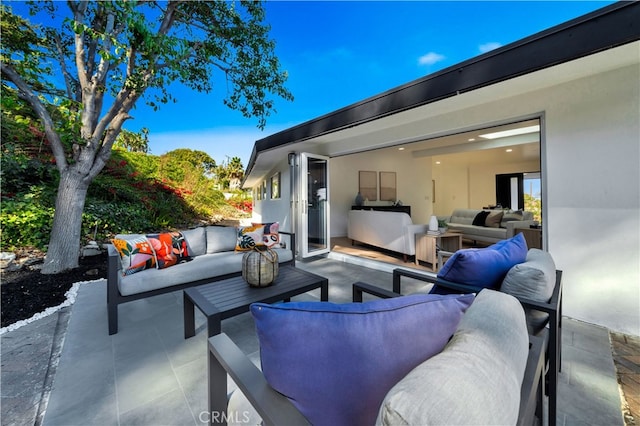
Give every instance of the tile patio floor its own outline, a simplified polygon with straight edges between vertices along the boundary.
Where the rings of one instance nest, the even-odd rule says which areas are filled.
[[[197,335],[187,340],[183,339],[182,294],[178,292],[120,305],[120,332],[110,337],[107,332],[105,280],[81,285],[75,304],[72,306],[59,361],[43,417],[36,419],[36,424],[55,425],[198,425],[207,408],[206,334],[204,317],[197,315]],[[603,328],[565,318],[563,336],[563,364],[560,379],[558,425],[624,425],[608,330]],[[364,281],[390,289],[391,285],[390,266],[381,266],[382,271],[370,268],[381,264],[356,265],[345,262],[342,256],[297,263],[299,267],[329,278],[329,301],[346,302],[351,300],[351,282]],[[240,348],[254,359],[258,358],[258,345],[250,314],[243,315],[223,321],[223,329]],[[4,409],[16,400],[5,394],[5,384],[18,379],[19,359],[14,360],[15,371],[7,371],[8,361],[3,348],[2,394],[3,410],[2,425],[27,424],[12,419]],[[319,300],[319,289],[298,297],[293,300]],[[3,335],[3,346],[13,338],[20,330]],[[51,331],[56,327],[53,318],[48,326]],[[44,371],[25,373],[46,376]],[[37,415],[38,407],[36,403],[32,411]]]

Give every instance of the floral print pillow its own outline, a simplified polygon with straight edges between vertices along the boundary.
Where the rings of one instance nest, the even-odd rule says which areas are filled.
[[[238,234],[236,246],[236,251],[247,251],[251,250],[255,247],[273,247],[279,244],[279,222],[271,222],[273,223],[257,224],[252,224],[251,226],[241,227],[238,228]]]
[[[186,240],[181,232],[165,232],[167,233],[152,234],[148,234],[147,238],[156,255],[157,268],[162,269],[191,260],[189,254]]]
[[[117,235],[111,241],[114,246],[120,255],[122,266],[122,272],[124,276],[129,275],[147,269],[156,268],[156,256],[152,246],[148,240],[144,235]]]

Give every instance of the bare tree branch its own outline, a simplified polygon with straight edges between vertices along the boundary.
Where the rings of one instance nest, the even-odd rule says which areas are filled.
[[[102,56],[98,66],[97,71],[92,77],[92,82],[95,86],[103,83],[108,73],[110,60]],[[104,34],[105,34],[103,46],[103,50],[106,52],[110,51],[112,46],[111,35],[114,27],[115,15],[110,11],[107,15],[107,23],[104,29]]]
[[[54,43],[57,55],[58,62],[61,68],[65,83],[67,95],[70,99],[73,99],[79,102],[80,98],[79,85],[77,81],[71,74],[66,66],[64,50],[62,40],[58,34],[54,33],[53,36]]]
[[[75,55],[76,65],[78,72],[78,78],[82,91],[88,84],[88,77],[86,73],[85,53],[85,49],[83,36],[83,32],[79,34],[74,31],[75,47]],[[75,2],[69,1],[69,6],[72,10],[74,15],[74,23],[76,26],[84,24],[84,16],[88,3],[84,2],[77,4]]]
[[[166,35],[169,30],[172,26],[174,22],[176,10],[179,5],[183,1],[170,1],[164,13],[164,16],[160,27],[157,34]]]
[[[43,124],[45,133],[50,144],[59,171],[64,171],[68,166],[66,159],[62,142],[58,134],[55,129],[53,120],[46,108],[37,96],[15,70],[9,65],[0,61],[0,72],[17,87],[19,91],[19,96],[26,101],[27,101]]]

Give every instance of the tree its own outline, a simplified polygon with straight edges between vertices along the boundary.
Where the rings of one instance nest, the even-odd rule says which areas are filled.
[[[149,147],[148,148],[149,138],[148,140],[149,129],[146,128],[142,128],[140,133],[133,132],[123,129],[116,139],[114,143],[114,147],[122,148],[130,152],[135,152],[148,153]]]
[[[244,176],[244,169],[240,157],[232,157],[227,166],[228,175],[230,180],[229,188],[234,189],[239,188],[242,180]]]
[[[200,177],[204,177],[208,175],[215,169],[216,165],[215,161],[206,153],[202,151],[180,148],[169,152],[159,157],[159,164],[158,177],[161,179],[167,179],[178,185],[184,185],[186,177],[191,174],[191,180],[199,180]]]
[[[292,96],[284,86],[286,77],[274,52],[275,44],[269,37],[269,26],[264,23],[265,12],[261,3],[252,1],[224,2],[169,1],[165,2],[108,2],[68,1],[64,8],[65,20],[55,27],[33,26],[2,6],[3,38],[0,68],[4,84],[12,84],[31,107],[42,124],[60,175],[52,232],[42,273],[56,273],[77,267],[81,233],[81,217],[89,185],[102,170],[110,156],[112,147],[132,109],[141,98],[154,108],[173,99],[167,88],[171,82],[179,82],[192,89],[208,93],[213,87],[212,77],[218,70],[227,80],[226,105],[248,117],[257,117],[259,127],[263,128],[274,107],[272,96],[291,100]],[[60,23],[59,2],[32,2],[31,13],[50,13],[52,24]],[[60,82],[61,87],[54,86],[53,82]]]
[[[234,157],[229,160],[222,163],[215,168],[215,173],[219,188],[222,189],[234,189],[239,188],[244,175],[244,168],[241,159],[238,157]]]

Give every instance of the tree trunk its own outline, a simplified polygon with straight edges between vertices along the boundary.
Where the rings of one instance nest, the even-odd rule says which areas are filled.
[[[89,184],[85,182],[85,177],[75,167],[71,166],[61,173],[56,202],[54,220],[50,240],[42,270],[42,274],[54,274],[78,267],[78,263],[80,252],[82,217],[87,191]]]

